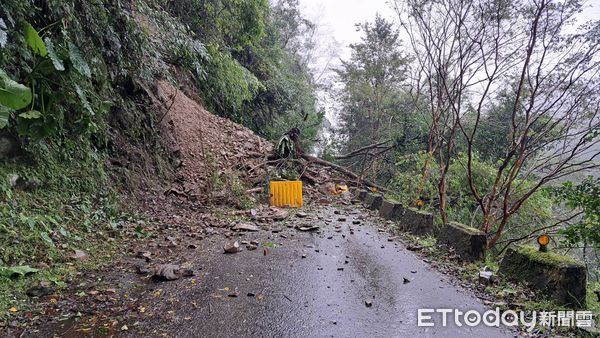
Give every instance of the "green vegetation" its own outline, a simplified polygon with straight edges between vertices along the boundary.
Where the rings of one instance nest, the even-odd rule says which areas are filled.
[[[387,188],[386,195],[407,206],[433,213],[436,225],[454,221],[484,232],[488,237],[487,265],[496,266],[509,246],[532,243],[539,234],[551,235],[551,253],[539,257],[556,263],[579,260],[587,264],[590,282],[598,281],[599,206],[600,180],[594,177],[582,179],[583,175],[597,175],[600,164],[600,120],[595,108],[599,102],[597,73],[600,65],[586,56],[598,53],[598,21],[581,26],[573,24],[584,3],[577,1],[567,3],[491,2],[472,6],[459,1],[391,1],[399,20],[398,27],[378,16],[372,22],[357,25],[363,40],[351,46],[351,55],[336,72],[340,91],[336,93],[342,109],[334,151],[327,155],[339,163],[352,167],[359,175]],[[543,37],[550,28],[559,38],[548,42]],[[407,41],[398,40],[398,29],[404,30]],[[575,46],[583,52],[569,52]],[[524,31],[522,39],[513,38]]]
[[[64,2],[58,0],[30,1],[8,0],[0,3],[0,314],[16,301],[10,295],[41,280],[55,281],[60,285],[78,267],[106,263],[105,255],[115,244],[127,216],[118,201],[122,189],[135,189],[156,174],[163,175],[170,171],[157,126],[159,117],[155,116],[149,93],[158,79],[166,79],[176,84],[180,81],[197,88],[206,108],[243,124],[274,140],[292,127],[301,126],[308,149],[320,126],[323,115],[317,111],[311,75],[306,64],[301,63],[302,51],[288,47],[287,40],[303,41],[302,31],[284,25],[290,20],[311,25],[297,10],[298,2],[282,1],[272,6],[265,0],[208,0],[115,2],[106,0]],[[246,187],[234,174],[225,179],[213,177],[214,183],[226,190],[239,207],[249,207],[254,203],[245,194]],[[89,252],[89,260],[66,267],[74,250]],[[111,158],[132,160],[126,168],[105,166]],[[134,230],[139,237],[148,236],[141,223]]]
[[[391,184],[393,197],[405,205],[411,205],[421,188],[420,200],[424,202],[422,208],[435,214],[439,204],[438,191],[435,183],[439,178],[439,168],[435,162],[429,162],[430,175],[424,186],[420,187],[421,170],[428,157],[424,152],[399,156],[396,165],[398,169]],[[482,222],[482,215],[479,204],[470,197],[469,186],[464,173],[464,167],[467,160],[463,153],[451,162],[448,172],[448,214],[451,220],[476,228]],[[555,201],[546,193],[541,191],[532,195],[523,206],[513,217],[507,226],[507,230],[515,237],[526,235],[531,231],[532,225],[543,225],[549,223],[553,218],[553,208]],[[475,185],[481,192],[490,188],[493,182],[493,166],[488,162],[474,158],[473,169],[473,177]]]
[[[580,219],[558,232],[565,235],[565,240],[566,244],[574,246],[580,243],[597,247],[600,246],[600,178],[596,178],[589,176],[577,185],[569,181],[562,184],[561,186],[548,189],[548,193],[558,201],[565,201],[568,208],[582,215]]]
[[[579,265],[581,264],[574,259],[568,256],[558,254],[554,252],[542,252],[537,248],[533,246],[529,245],[523,245],[518,248],[518,252],[528,257],[533,261],[546,264],[560,266],[564,265],[573,264]]]

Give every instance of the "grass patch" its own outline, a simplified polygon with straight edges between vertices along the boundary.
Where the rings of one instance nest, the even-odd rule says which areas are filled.
[[[19,313],[7,311],[14,307],[19,311],[26,306],[24,290],[43,281],[53,282],[59,289],[78,270],[98,267],[111,261],[117,252],[116,242],[124,215],[119,209],[117,195],[110,187],[108,178],[104,171],[103,159],[90,146],[73,141],[47,141],[27,146],[27,158],[0,163],[0,266],[5,271],[19,265],[39,268],[38,272],[20,277],[11,277],[6,274],[0,277],[0,317],[12,316]],[[74,263],[69,257],[77,249],[89,254],[88,260]],[[18,176],[18,184],[14,184]]]
[[[435,246],[437,242],[436,238],[434,236],[428,235],[425,237],[417,237],[417,243],[418,245],[423,247],[424,248],[430,248]]]

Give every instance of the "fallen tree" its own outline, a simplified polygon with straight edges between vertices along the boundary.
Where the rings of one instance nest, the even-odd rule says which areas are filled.
[[[300,128],[293,128],[285,133],[277,148],[278,153],[273,154],[273,158],[269,158],[270,161],[276,158],[290,158],[301,159],[305,161],[303,170],[307,168],[314,164],[330,168],[344,175],[362,185],[382,191],[388,191],[385,187],[376,184],[365,179],[359,175],[344,167],[309,154],[305,153],[302,148],[301,143]],[[365,151],[377,148],[391,141],[386,141],[381,143],[361,148],[344,156],[348,157],[352,154],[359,154]],[[304,170],[300,178],[305,177],[312,182],[316,179]],[[288,142],[292,141],[292,146],[288,145],[282,146],[282,142]]]

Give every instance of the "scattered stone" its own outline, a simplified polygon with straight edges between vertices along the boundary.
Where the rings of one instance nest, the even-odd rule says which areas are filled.
[[[411,283],[410,282],[410,280],[404,277],[403,280],[403,284]]]
[[[228,294],[228,297],[235,298],[237,298],[239,294],[237,292],[233,292],[233,293]]]
[[[411,270],[411,274],[412,272],[413,274],[418,272],[415,270]]]
[[[250,292],[248,292],[247,295],[249,297],[253,297],[256,295],[254,293]]]
[[[140,264],[139,264],[135,266],[136,273],[139,274],[144,275],[149,273],[150,271],[147,266]]]
[[[40,286],[31,287],[26,291],[26,295],[30,297],[42,297],[50,294],[54,292],[54,289],[53,289],[49,287],[40,285]]]
[[[40,270],[44,270],[49,268],[51,267],[47,264],[43,262],[40,262],[36,264],[35,263],[35,267]]]
[[[194,270],[190,269],[183,269],[185,270],[181,271],[182,277],[191,277],[196,276],[196,272]]]
[[[177,276],[176,271],[178,271],[179,267],[175,265],[169,264],[163,264],[156,266],[154,274],[152,278],[158,281],[170,281],[174,280],[179,279],[179,276]]]
[[[325,205],[330,203],[330,201],[326,198],[322,198],[318,200],[319,205],[320,204],[324,204]]]
[[[289,214],[288,212],[282,209],[276,209],[276,210],[271,217],[274,221],[281,221],[287,218],[288,218]]]
[[[296,225],[296,229],[302,231],[306,232],[307,231],[314,231],[319,230],[319,226],[315,225],[301,224],[303,225]]]
[[[197,245],[195,244],[190,244],[189,243],[188,248],[192,249],[196,249],[197,247]]]
[[[36,189],[40,187],[42,182],[36,179],[33,179],[29,180],[24,178],[16,174],[12,174],[8,176],[9,183],[12,188],[19,189],[26,191],[31,191]]]
[[[385,245],[381,245],[382,250],[384,247],[385,249]]]
[[[338,210],[334,210],[334,214],[338,215],[342,213]]]
[[[296,217],[300,218],[304,218],[308,217],[308,214],[303,212],[298,212],[297,214],[296,212]]]
[[[341,217],[336,220],[340,222],[345,222],[347,219],[345,217]]]
[[[88,259],[88,254],[84,251],[76,249],[75,249],[73,254],[72,254],[68,257],[71,258],[73,260],[80,261],[84,261]]]
[[[258,248],[257,245],[252,244],[248,244],[247,246],[246,244],[246,249],[250,251],[256,250]]]
[[[238,223],[231,229],[234,231],[245,231],[254,232],[259,231],[259,228],[255,225],[247,223]]]
[[[239,241],[232,241],[234,242],[229,242],[224,245],[223,247],[224,253],[236,253],[240,251],[240,245]]]
[[[368,300],[365,301],[365,306],[367,307],[371,307],[372,305],[372,301]]]
[[[259,245],[259,242],[256,240],[252,240],[251,239],[250,244],[258,246],[256,245]]]
[[[270,232],[275,233],[279,233],[283,230],[279,228],[274,228],[270,230],[272,231]]]
[[[146,262],[150,262],[151,261],[151,257],[152,253],[148,251],[138,251],[137,253],[137,257],[140,258],[142,258],[146,260]]]
[[[412,251],[419,251],[423,249],[423,247],[422,246],[414,245],[409,245],[408,247],[407,245],[407,250]]]
[[[355,220],[351,223],[356,225],[361,224],[361,221],[359,220]]]
[[[490,271],[480,271],[479,274],[479,283],[480,283],[484,285],[488,285],[492,283],[493,281],[493,273]]]
[[[166,239],[169,243],[171,247],[176,247],[178,244],[175,237],[169,236],[167,236]]]
[[[302,254],[301,258],[302,257],[303,258],[307,258],[307,255],[306,254]]]
[[[338,267],[337,269],[338,271],[342,271],[345,269],[342,267]]]

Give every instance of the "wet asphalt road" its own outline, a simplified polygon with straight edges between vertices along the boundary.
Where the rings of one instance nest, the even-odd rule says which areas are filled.
[[[474,309],[483,313],[486,309],[477,298],[450,284],[445,276],[434,270],[398,241],[388,242],[388,235],[377,230],[382,224],[371,224],[362,213],[341,211],[341,215],[335,215],[332,206],[310,214],[319,215],[321,219],[293,219],[294,223],[318,224],[323,230],[319,233],[308,233],[289,228],[283,223],[275,223],[272,228],[281,232],[263,231],[243,234],[238,240],[257,240],[262,243],[257,250],[228,254],[222,254],[223,239],[206,240],[197,251],[197,261],[192,263],[200,272],[193,280],[185,279],[157,285],[153,291],[161,293],[146,321],[136,323],[128,334],[132,336],[212,337],[440,337],[513,337],[514,333],[499,328],[455,326],[441,327],[441,319],[437,318],[435,327],[417,327],[417,308],[458,308],[464,311]],[[338,217],[346,217],[346,222],[337,222]],[[354,219],[362,221],[360,225],[351,224]],[[335,225],[341,225],[341,231],[336,232]],[[373,306],[367,307],[365,301],[371,301]],[[273,242],[277,247],[264,247]],[[325,224],[324,220],[331,220],[330,224]],[[354,234],[350,234],[350,228],[354,228]]]

